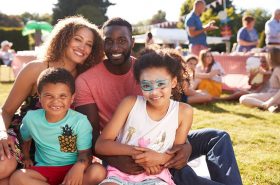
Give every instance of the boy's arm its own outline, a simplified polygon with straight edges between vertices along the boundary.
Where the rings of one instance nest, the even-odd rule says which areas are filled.
[[[28,141],[23,141],[22,148],[23,155],[23,159],[24,167],[27,168],[28,168],[34,165],[34,164],[30,157],[30,149],[32,141],[33,140],[26,140]]]
[[[91,149],[89,149],[85,150],[79,151],[77,162],[75,163],[69,171],[64,178],[62,185],[63,184],[82,184],[83,180],[83,178],[84,172],[91,162]]]

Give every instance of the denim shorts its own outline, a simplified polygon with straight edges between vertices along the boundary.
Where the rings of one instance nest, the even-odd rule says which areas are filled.
[[[130,182],[122,179],[116,176],[112,176],[108,177],[99,184],[100,185],[104,184],[102,183],[106,183],[110,182],[115,183],[121,185],[169,185],[166,182],[158,178],[152,179],[147,179],[143,181],[139,182]]]

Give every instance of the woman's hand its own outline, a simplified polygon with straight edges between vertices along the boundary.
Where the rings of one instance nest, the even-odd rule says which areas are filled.
[[[13,136],[9,136],[6,131],[0,131],[0,159],[3,160],[6,155],[9,160],[11,157],[10,147],[14,152],[15,150],[15,140]]]

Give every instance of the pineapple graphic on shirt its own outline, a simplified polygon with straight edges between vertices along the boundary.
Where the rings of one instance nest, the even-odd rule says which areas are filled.
[[[77,138],[77,136],[73,134],[73,129],[66,124],[65,126],[61,128],[62,130],[62,135],[58,137],[60,145],[60,151],[65,152],[76,152],[77,150],[76,144]]]

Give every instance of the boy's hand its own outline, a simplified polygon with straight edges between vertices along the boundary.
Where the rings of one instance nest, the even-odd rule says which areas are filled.
[[[69,171],[64,178],[63,183],[62,181],[62,185],[82,185],[83,181],[83,177],[85,168],[85,165],[79,162],[78,162],[73,165],[73,166]]]
[[[31,166],[35,166],[34,165],[33,161],[29,158],[27,158],[23,160],[24,166],[24,168],[30,168]]]
[[[170,157],[170,155],[162,153],[159,153],[153,150],[146,148],[139,147],[135,147],[135,149],[143,152],[143,153],[135,155],[134,155],[131,157],[135,160],[135,164],[136,163],[144,167],[144,168],[149,167],[151,167],[165,164],[169,159],[170,161],[169,155]]]

